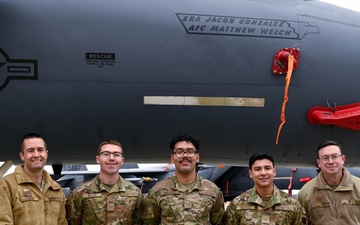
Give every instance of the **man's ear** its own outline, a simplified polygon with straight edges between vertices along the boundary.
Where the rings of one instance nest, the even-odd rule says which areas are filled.
[[[22,161],[24,161],[24,154],[21,152],[19,152],[19,156]]]
[[[197,161],[195,162],[199,162],[200,157],[200,153],[198,153],[197,155],[196,153],[197,159],[196,158]]]
[[[276,167],[274,167],[274,178],[276,175]]]

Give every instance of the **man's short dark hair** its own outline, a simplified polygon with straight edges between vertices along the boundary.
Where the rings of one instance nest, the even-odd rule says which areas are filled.
[[[199,152],[200,144],[199,140],[195,137],[190,135],[191,134],[185,133],[183,134],[179,134],[181,135],[176,136],[170,141],[169,146],[171,150],[174,150],[175,144],[182,141],[189,142],[191,142],[195,147],[197,152],[198,150]]]
[[[255,161],[259,160],[266,159],[270,160],[272,163],[274,167],[275,165],[274,159],[269,153],[265,152],[259,152],[261,153],[256,153],[251,156],[249,160],[249,168],[251,171],[252,167],[252,166],[255,162]]]
[[[124,155],[124,151],[123,147],[119,141],[113,139],[110,139],[106,140],[100,143],[98,147],[98,154],[100,153],[102,146],[107,144],[119,146],[121,149],[123,157]]]
[[[329,146],[333,145],[339,147],[341,155],[342,155],[342,150],[340,145],[336,142],[332,140],[327,140],[323,142],[319,145],[318,144],[317,151],[317,159],[319,159],[319,150],[327,146]]]
[[[46,151],[48,149],[47,146],[47,145],[44,139],[40,134],[36,133],[29,133],[27,134],[22,137],[21,147],[21,151],[23,154],[24,146],[24,140],[34,138],[39,138],[43,140],[44,142],[45,147]]]

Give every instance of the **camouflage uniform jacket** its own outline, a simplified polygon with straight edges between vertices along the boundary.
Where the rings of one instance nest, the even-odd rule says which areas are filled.
[[[44,186],[43,193],[40,189],[30,178],[26,173],[21,165],[16,167],[15,172],[6,176],[0,180],[0,224],[25,225],[67,225],[65,210],[65,196],[59,184],[54,181],[46,171],[43,172]]]
[[[66,215],[70,225],[118,225],[141,224],[141,213],[143,198],[140,189],[130,182],[120,177],[119,181],[113,186],[109,192],[107,192],[105,186],[100,180],[98,174],[95,178],[80,185],[70,194],[66,203]]]
[[[179,183],[175,175],[159,182],[148,192],[144,202],[143,220],[145,224],[167,224],[220,224],[221,221],[224,214],[224,202],[222,193],[216,185],[210,181],[203,178],[198,175],[194,183],[188,188]]]
[[[307,220],[305,210],[301,206],[298,200],[281,191],[274,185],[274,193],[267,204],[264,203],[261,198],[256,192],[255,187],[234,198],[226,210],[226,224],[231,225],[239,224],[244,225],[248,224],[257,225],[262,225],[266,224],[273,225],[303,225],[307,224]]]
[[[335,190],[330,187],[325,181],[321,172],[313,179],[303,186],[298,195],[298,199],[307,212],[309,224],[325,224],[329,225],[336,224],[345,224],[347,225],[360,224],[360,178],[354,176],[345,168],[343,168],[343,177],[341,182]]]

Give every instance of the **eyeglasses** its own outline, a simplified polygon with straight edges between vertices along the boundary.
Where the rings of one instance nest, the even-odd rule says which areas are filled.
[[[186,153],[188,157],[192,158],[193,157],[198,153],[194,150],[196,149],[176,149],[174,152],[175,156],[179,158],[183,157],[185,154]]]
[[[114,158],[119,158],[123,156],[124,155],[120,152],[111,152],[105,151],[100,153],[97,155],[102,156],[106,158],[110,158],[110,157],[112,154]]]
[[[344,155],[335,154],[334,155],[328,156],[324,156],[320,157],[320,160],[324,162],[328,162],[330,159],[330,158],[334,161],[338,160],[341,156],[342,156]]]

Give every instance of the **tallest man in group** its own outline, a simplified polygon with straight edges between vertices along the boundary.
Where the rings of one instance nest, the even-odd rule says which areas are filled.
[[[21,149],[19,155],[24,164],[16,167],[15,172],[0,179],[0,225],[4,224],[21,225],[67,225],[65,214],[65,196],[59,184],[54,181],[44,169],[48,155],[47,147],[43,138],[37,134],[31,133],[23,137]]]
[[[145,225],[172,224],[200,224],[204,225],[215,224],[220,224],[224,213],[224,205],[222,193],[216,185],[210,181],[203,178],[196,172],[196,165],[199,161],[199,149],[200,145],[198,139],[187,134],[183,134],[173,138],[170,143],[171,155],[171,160],[174,164],[176,169],[175,175],[159,182],[147,193],[144,205],[143,217]]]

